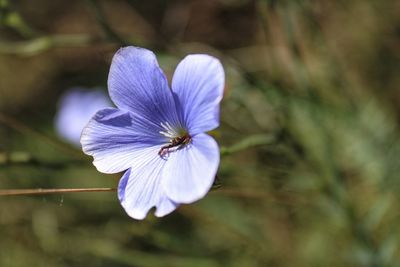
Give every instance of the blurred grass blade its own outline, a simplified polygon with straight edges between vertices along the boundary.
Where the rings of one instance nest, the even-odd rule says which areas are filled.
[[[221,147],[220,152],[222,157],[223,156],[224,156],[235,153],[248,148],[272,144],[275,140],[275,136],[268,134],[260,134],[256,135],[252,135],[248,137],[243,139],[237,143],[231,146],[227,147]]]

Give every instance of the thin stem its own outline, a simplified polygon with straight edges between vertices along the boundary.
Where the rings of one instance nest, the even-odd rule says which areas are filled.
[[[55,194],[73,193],[80,192],[112,192],[116,191],[116,188],[91,188],[59,189],[43,189],[40,188],[36,189],[16,189],[4,190],[0,190],[0,196],[15,196],[34,195]]]
[[[292,205],[297,205],[299,201],[303,204],[307,204],[304,199],[299,198],[298,196],[284,196],[278,197],[270,195],[266,192],[251,190],[238,190],[234,188],[226,188],[210,191],[214,195],[219,195],[236,198],[255,199],[260,199],[269,200],[273,202],[284,203]],[[5,196],[27,196],[36,195],[59,194],[73,193],[90,192],[114,192],[118,190],[115,188],[78,188],[46,189],[38,188],[36,189],[10,189],[0,190],[0,197]]]

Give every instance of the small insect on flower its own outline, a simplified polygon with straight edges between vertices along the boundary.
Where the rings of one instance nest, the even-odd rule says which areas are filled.
[[[190,143],[191,139],[190,135],[186,134],[186,135],[178,137],[173,138],[168,145],[161,147],[160,151],[158,153],[161,157],[165,157],[170,151],[170,149],[175,147],[176,149],[174,150],[177,150],[184,147],[186,145]]]
[[[164,74],[158,65],[155,55],[150,50],[134,47],[126,47],[119,50],[113,57],[108,79],[108,88],[110,96],[117,108],[107,108],[98,111],[83,130],[81,141],[83,152],[94,157],[93,163],[100,172],[109,173],[125,172],[120,180],[118,188],[118,197],[128,215],[136,219],[144,219],[151,208],[156,207],[155,215],[159,217],[169,214],[181,204],[194,202],[205,196],[212,186],[220,161],[219,147],[213,138],[205,133],[219,126],[219,105],[222,98],[224,85],[224,71],[220,61],[211,56],[199,54],[189,55],[180,62],[174,74],[170,88]]]

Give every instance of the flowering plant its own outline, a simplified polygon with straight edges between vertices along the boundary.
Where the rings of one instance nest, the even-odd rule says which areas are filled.
[[[213,183],[220,160],[219,148],[214,139],[205,133],[219,126],[219,104],[222,98],[224,85],[224,73],[222,65],[216,58],[206,55],[189,55],[180,62],[173,76],[171,90],[164,74],[158,65],[155,55],[150,50],[134,47],[126,47],[119,50],[113,58],[108,79],[108,88],[110,96],[117,108],[106,108],[98,111],[83,130],[81,140],[82,148],[85,153],[94,157],[93,163],[100,172],[109,173],[125,172],[119,183],[118,190],[119,199],[127,214],[136,219],[143,219],[152,207],[156,207],[155,215],[160,217],[170,213],[180,204],[193,202],[205,196]]]

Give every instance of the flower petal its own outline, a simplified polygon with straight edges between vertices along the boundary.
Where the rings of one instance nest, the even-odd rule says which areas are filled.
[[[151,208],[156,207],[155,215],[159,217],[165,216],[175,210],[178,205],[169,199],[165,194],[161,186],[160,178],[162,169],[166,163],[156,154],[150,154],[136,162],[135,166],[127,171],[124,174],[120,181],[118,189],[118,196],[121,204],[129,216],[135,219],[144,219]]]
[[[80,139],[82,131],[92,116],[100,109],[112,106],[111,102],[107,95],[101,89],[93,90],[88,90],[84,88],[76,87],[69,90],[63,94],[59,102],[59,108],[55,118],[55,125],[58,135],[74,145],[79,146],[80,144]]]
[[[213,138],[206,134],[198,134],[192,138],[192,143],[174,152],[170,152],[163,171],[163,186],[168,198],[178,203],[191,203],[203,197],[208,192],[212,185],[217,171],[220,159],[219,149],[217,144]]]
[[[108,82],[109,93],[111,98],[118,108],[128,110],[137,115],[153,121],[159,123],[163,122],[178,123],[178,117],[176,112],[176,108],[172,94],[165,76],[158,64],[154,53],[146,49],[134,47],[126,47],[118,50],[113,58],[109,73]]]
[[[147,153],[154,150],[159,149],[161,145],[165,142],[164,137],[158,132],[163,129],[141,117],[137,117],[130,113],[111,108],[107,108],[98,111],[83,130],[81,140],[82,148],[85,153],[94,157],[93,163],[100,172],[107,173],[114,173],[126,170],[132,166],[134,161],[140,158]],[[157,151],[153,153],[157,155]]]
[[[211,56],[205,55],[189,55],[182,60],[177,67],[172,80],[172,89],[175,95],[175,100],[182,110],[183,122],[193,136],[198,133],[209,131],[219,126],[219,104],[223,96],[224,82],[224,70],[219,60]]]

